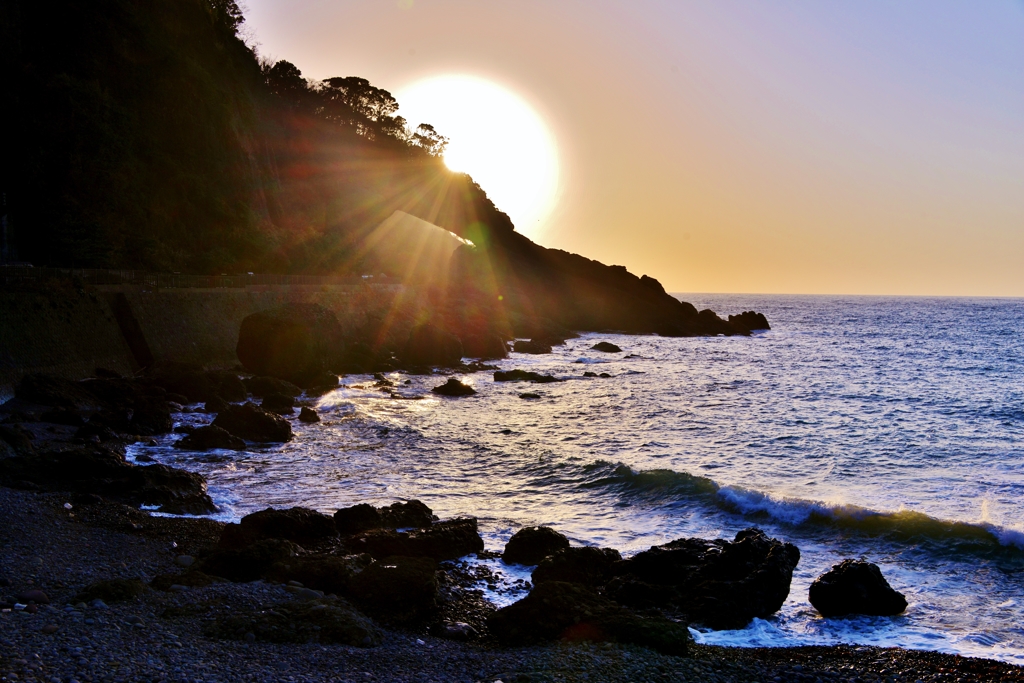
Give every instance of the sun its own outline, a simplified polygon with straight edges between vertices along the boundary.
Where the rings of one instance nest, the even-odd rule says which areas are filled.
[[[420,80],[398,91],[395,96],[400,104],[399,114],[414,128],[421,123],[428,123],[450,140],[443,159],[451,170],[467,173],[481,186],[498,208],[508,214],[519,232],[534,238],[541,234],[545,221],[554,207],[558,189],[559,164],[555,140],[542,118],[524,100],[500,85],[482,78],[463,75],[443,75]]]

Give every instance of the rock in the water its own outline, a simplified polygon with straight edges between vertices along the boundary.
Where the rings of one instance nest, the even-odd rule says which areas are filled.
[[[459,364],[463,355],[463,349],[461,341],[456,336],[445,330],[428,323],[414,327],[400,355],[403,362],[412,366],[453,366]]]
[[[129,426],[130,431],[138,435],[151,436],[170,432],[174,426],[168,401],[156,398],[141,398],[136,400]]]
[[[534,354],[532,355],[549,354],[552,352],[552,345],[542,340],[532,339],[530,340],[518,340],[514,342],[513,349],[516,353]]]
[[[564,381],[550,375],[544,375],[530,371],[526,371],[519,369],[514,369],[509,371],[496,371],[494,374],[494,380],[498,382],[504,382],[527,381],[537,383],[550,383]]]
[[[244,385],[247,389],[249,393],[258,398],[262,398],[274,393],[278,393],[293,397],[299,397],[302,393],[302,389],[294,384],[284,380],[272,377],[260,376],[250,378],[244,381]]]
[[[235,372],[225,371],[212,371],[207,373],[207,376],[214,385],[216,397],[228,402],[240,402],[246,400],[248,393],[246,386]]]
[[[337,598],[319,598],[303,602],[295,601],[269,605],[265,609],[238,612],[211,622],[205,629],[205,635],[215,638],[245,641],[263,641],[277,643],[304,643],[338,644],[359,647],[372,647],[380,644],[383,638],[381,630],[368,618],[360,613],[345,601]]]
[[[297,554],[300,548],[289,541],[271,538],[258,541],[244,548],[217,550],[202,560],[197,568],[202,573],[239,582],[253,581],[262,578],[275,564],[286,561]]]
[[[590,347],[592,351],[593,350],[608,353],[618,353],[622,351],[620,347],[614,344],[607,342],[602,341]]]
[[[534,571],[531,578],[535,585],[548,581],[558,581],[595,586],[605,585],[613,576],[616,564],[622,560],[620,553],[616,549],[589,547],[563,548],[543,559]]]
[[[175,448],[190,450],[226,449],[239,451],[244,450],[246,445],[244,440],[231,434],[218,426],[212,425],[197,428],[180,440],[173,444]]]
[[[801,554],[795,546],[768,537],[758,529],[750,528],[738,533],[733,542],[721,540],[681,539],[642,552],[616,567],[617,576],[607,585],[605,594],[617,602],[631,607],[668,609],[685,615],[689,620],[717,629],[744,628],[754,617],[767,618],[781,607],[789,593],[792,574]]]
[[[283,539],[302,545],[314,544],[337,536],[338,532],[332,518],[317,511],[300,507],[294,507],[287,509],[280,509],[269,508],[244,516],[238,524],[229,524],[224,527],[219,544],[220,548],[241,548],[263,539]]]
[[[320,305],[295,303],[251,314],[242,321],[236,352],[239,359],[247,370],[256,374],[280,378],[301,386],[337,365],[344,344],[342,330],[334,313]]]
[[[164,389],[169,394],[179,394],[186,397],[186,402],[205,402],[217,395],[217,386],[205,372],[199,366],[183,363],[164,362],[147,369],[148,378],[151,383]]]
[[[814,580],[809,589],[809,600],[818,612],[827,617],[835,617],[853,614],[884,616],[901,614],[906,608],[908,603],[903,595],[892,588],[883,576],[878,566],[872,563],[847,558]]]
[[[261,407],[266,411],[282,415],[291,415],[294,411],[295,401],[293,397],[280,393],[272,393],[262,398]]]
[[[445,396],[466,396],[476,394],[476,390],[469,386],[454,378],[449,378],[445,384],[434,387],[431,391],[434,393]]]
[[[266,411],[252,403],[246,403],[242,405],[232,405],[220,413],[212,424],[223,429],[236,436],[247,440],[259,442],[287,442],[293,437],[291,427],[287,420]]]
[[[352,600],[366,613],[384,622],[399,625],[415,622],[436,611],[438,586],[436,573],[437,567],[436,561],[430,558],[422,557],[392,556],[371,564],[353,577],[349,592]]]
[[[605,598],[586,586],[561,582],[548,582],[536,586],[527,597],[488,616],[488,627],[500,643],[507,645],[526,645],[557,640],[608,642],[616,642],[647,647],[665,654],[682,656],[686,654],[690,637],[686,625],[674,622],[662,617],[641,617]]]
[[[204,406],[204,412],[216,414],[221,412],[226,409],[230,404],[222,398],[216,395],[215,397],[206,402]]]
[[[473,518],[462,518],[437,523],[425,528],[402,532],[386,529],[372,529],[353,536],[345,544],[357,552],[365,552],[376,558],[382,558],[390,556],[429,557],[439,561],[454,559],[484,550],[484,543],[477,530],[477,520]]]
[[[541,395],[537,393],[533,392],[525,392],[521,394],[520,393],[519,398],[522,399],[540,399]]]
[[[516,532],[510,539],[506,545],[503,554],[504,561],[526,565],[536,565],[546,557],[562,549],[569,547],[569,542],[567,537],[551,528],[544,526],[533,526],[523,528]]]
[[[316,411],[308,407],[303,406],[298,417],[299,421],[306,423],[313,423],[320,422],[320,417]]]
[[[422,528],[431,526],[434,520],[432,510],[419,500],[412,500],[405,503],[399,502],[384,507],[378,508],[365,504],[340,509],[334,513],[334,520],[339,533],[347,535],[354,534],[373,529]]]
[[[489,334],[472,334],[462,337],[464,356],[486,360],[500,359],[508,357],[508,346],[501,336],[493,333]]]
[[[728,320],[733,326],[742,331],[767,330],[771,329],[769,324],[766,318],[763,314],[752,311],[746,311],[738,315],[729,315]]]

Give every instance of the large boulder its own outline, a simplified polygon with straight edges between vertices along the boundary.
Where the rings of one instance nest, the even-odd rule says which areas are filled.
[[[263,398],[272,394],[283,394],[294,398],[300,396],[304,390],[290,382],[278,378],[263,376],[258,376],[244,380],[243,384],[250,394],[258,398]]]
[[[582,585],[560,582],[548,582],[536,586],[527,597],[490,615],[487,620],[489,629],[499,642],[505,645],[521,646],[560,640],[576,641],[615,642],[648,647],[665,654],[682,656],[686,654],[690,638],[686,625],[674,622],[660,616],[642,617],[603,597],[592,589]]]
[[[392,556],[373,563],[352,577],[348,595],[367,614],[386,623],[401,625],[420,621],[436,611],[438,589],[436,561],[432,558],[420,557]]]
[[[264,397],[261,403],[261,407],[265,410],[269,412],[281,415],[290,415],[294,413],[295,401],[293,397],[280,393],[273,393]]]
[[[613,577],[616,565],[622,560],[620,553],[615,549],[590,547],[563,548],[543,559],[532,573],[532,580],[535,585],[549,581],[559,581],[594,586],[603,586]]]
[[[543,375],[535,372],[518,369],[513,369],[508,371],[495,371],[493,377],[495,382],[514,382],[525,381],[537,383],[554,383],[564,381],[550,375]]]
[[[231,434],[222,428],[213,425],[196,428],[183,438],[172,445],[177,449],[203,451],[213,449],[221,449],[241,451],[246,447],[244,440]]]
[[[218,384],[198,366],[184,363],[164,362],[147,369],[147,378],[152,384],[161,388],[170,393],[185,396],[189,402],[205,402],[217,395]]]
[[[278,582],[298,581],[305,587],[330,593],[345,595],[349,594],[354,577],[374,562],[369,555],[325,555],[316,554],[302,556],[290,557],[271,566],[265,577]]]
[[[334,598],[324,598],[310,601],[292,601],[269,605],[262,609],[238,611],[216,619],[205,626],[204,633],[207,637],[241,641],[250,640],[271,642],[304,644],[308,643],[335,644],[359,647],[371,647],[381,644],[384,635],[374,623],[342,599]]]
[[[619,353],[623,350],[618,346],[609,342],[601,341],[590,347],[593,350],[608,353]]]
[[[400,355],[402,361],[411,366],[452,366],[460,364],[463,354],[463,347],[459,338],[446,330],[429,323],[425,323],[412,328],[408,339]]]
[[[748,332],[756,330],[771,330],[770,326],[766,318],[763,314],[752,311],[746,311],[736,315],[728,315],[728,321],[739,330]]]
[[[617,565],[617,576],[606,586],[606,595],[622,604],[638,608],[662,608],[681,614],[689,620],[717,629],[744,628],[754,617],[767,618],[781,607],[789,593],[792,573],[799,560],[799,550],[791,544],[770,538],[757,528],[740,531],[732,542],[723,540],[681,539],[645,551]]]
[[[141,397],[135,401],[132,417],[129,424],[129,428],[134,434],[149,436],[167,433],[173,429],[174,424],[169,406],[166,400],[153,397]]]
[[[255,374],[272,376],[303,386],[311,379],[336,366],[344,345],[342,330],[334,313],[318,304],[300,304],[296,303],[251,314],[242,321],[236,351],[238,357],[245,369]]]
[[[482,333],[480,334],[469,334],[462,337],[464,355],[471,358],[477,358],[483,360],[489,360],[506,358],[509,353],[508,345],[502,337],[495,333]]]
[[[484,547],[483,541],[477,530],[477,520],[473,518],[460,518],[437,523],[425,528],[401,532],[389,529],[372,529],[353,536],[346,541],[347,546],[356,552],[367,553],[376,558],[391,556],[428,557],[439,561],[454,559],[482,551]]]
[[[532,339],[528,340],[516,340],[513,345],[513,350],[518,353],[537,355],[544,354],[550,354],[552,351],[552,345],[549,340],[537,339]]]
[[[846,559],[813,581],[809,590],[809,600],[818,612],[827,617],[835,617],[853,614],[888,616],[902,613],[908,604],[903,594],[893,589],[883,576],[879,567],[873,563],[851,559]]]
[[[283,539],[302,545],[315,544],[339,536],[333,518],[316,511],[298,506],[287,509],[279,509],[269,508],[244,516],[238,524],[229,524],[223,529],[219,544],[223,548],[241,548],[263,539]]]
[[[532,526],[520,529],[510,539],[506,545],[503,554],[503,558],[505,562],[527,565],[536,565],[546,557],[562,549],[569,548],[569,542],[567,537],[551,528],[544,526]]]
[[[431,526],[435,519],[430,508],[419,500],[411,500],[405,503],[397,502],[391,505],[378,508],[365,504],[361,504],[337,510],[334,515],[334,520],[339,533],[349,535],[373,529],[423,528]]]
[[[437,386],[431,389],[431,392],[439,395],[455,397],[473,395],[477,393],[476,390],[455,378],[449,378],[445,384]]]
[[[247,403],[240,405],[230,405],[218,415],[212,424],[240,438],[257,442],[288,442],[293,436],[291,427],[288,421],[277,415],[268,412],[252,403]]]

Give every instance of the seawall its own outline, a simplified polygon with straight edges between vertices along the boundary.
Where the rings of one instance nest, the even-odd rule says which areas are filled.
[[[271,285],[225,288],[152,288],[130,285],[117,285],[76,288],[67,280],[29,291],[0,291],[0,401],[8,401],[22,375],[39,371],[76,380],[92,376],[97,366],[130,375],[152,361],[181,361],[208,367],[234,367],[238,362],[235,351],[240,323],[250,313],[290,303],[317,303],[335,312],[346,333],[370,332],[374,336],[401,339],[423,309],[417,290],[400,285]]]

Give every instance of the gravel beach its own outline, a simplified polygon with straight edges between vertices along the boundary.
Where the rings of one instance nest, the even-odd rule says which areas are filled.
[[[285,586],[263,582],[221,583],[195,588],[176,586],[166,592],[147,587],[135,598],[118,602],[81,601],[81,591],[100,580],[137,578],[148,584],[154,577],[182,572],[180,556],[200,551],[219,537],[220,525],[210,520],[156,517],[129,507],[65,494],[39,493],[0,488],[0,594],[11,603],[28,590],[42,590],[50,603],[5,609],[0,615],[0,681],[118,681],[488,681],[701,681],[985,681],[1024,680],[1024,669],[999,662],[934,653],[864,647],[827,647],[748,649],[693,646],[689,658],[664,656],[642,648],[610,644],[571,643],[514,649],[444,640],[421,633],[384,630],[383,644],[369,649],[335,645],[224,641],[204,637],[204,625],[216,618],[297,599]]]

